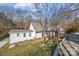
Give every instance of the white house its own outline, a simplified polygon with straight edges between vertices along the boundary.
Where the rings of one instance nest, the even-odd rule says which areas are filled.
[[[10,38],[10,43],[14,43],[22,41],[29,40],[36,38],[40,38],[43,37],[43,31],[44,33],[42,25],[39,23],[31,23],[29,29],[27,30],[12,30],[9,32]],[[47,33],[50,37],[51,36],[53,35],[54,37],[55,33],[55,32],[51,30],[47,31]]]

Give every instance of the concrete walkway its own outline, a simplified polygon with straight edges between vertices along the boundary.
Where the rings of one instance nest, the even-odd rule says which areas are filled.
[[[5,39],[0,41],[0,48],[4,46],[8,41],[10,39],[7,38]]]

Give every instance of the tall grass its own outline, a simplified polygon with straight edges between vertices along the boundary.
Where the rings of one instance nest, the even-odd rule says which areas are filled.
[[[59,41],[55,38],[56,39],[49,40],[47,44],[45,46],[41,46],[42,44],[42,42],[41,41],[36,43],[35,44],[33,40],[33,44],[32,41],[25,42],[19,43],[14,47],[12,48],[7,48],[9,47],[9,43],[7,43],[4,47],[0,48],[0,55],[5,56],[51,56],[51,52],[53,51],[55,46],[58,42],[56,41]]]

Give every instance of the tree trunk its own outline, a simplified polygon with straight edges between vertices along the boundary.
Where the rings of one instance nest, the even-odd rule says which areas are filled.
[[[44,31],[44,36],[43,40],[44,38],[43,44],[47,44],[46,43],[48,39],[45,29]]]

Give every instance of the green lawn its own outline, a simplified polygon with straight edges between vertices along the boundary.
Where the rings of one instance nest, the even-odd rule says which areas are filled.
[[[51,54],[51,50],[53,53],[56,43],[57,45],[58,41],[57,39],[52,39],[47,42],[49,43],[46,43],[43,47],[42,43],[43,45],[42,41],[37,41],[39,42],[33,41],[28,41],[17,43],[17,45],[16,46],[12,48],[8,48],[10,44],[9,45],[9,41],[4,47],[0,48],[0,55],[4,56],[8,55],[6,56],[50,56]]]

